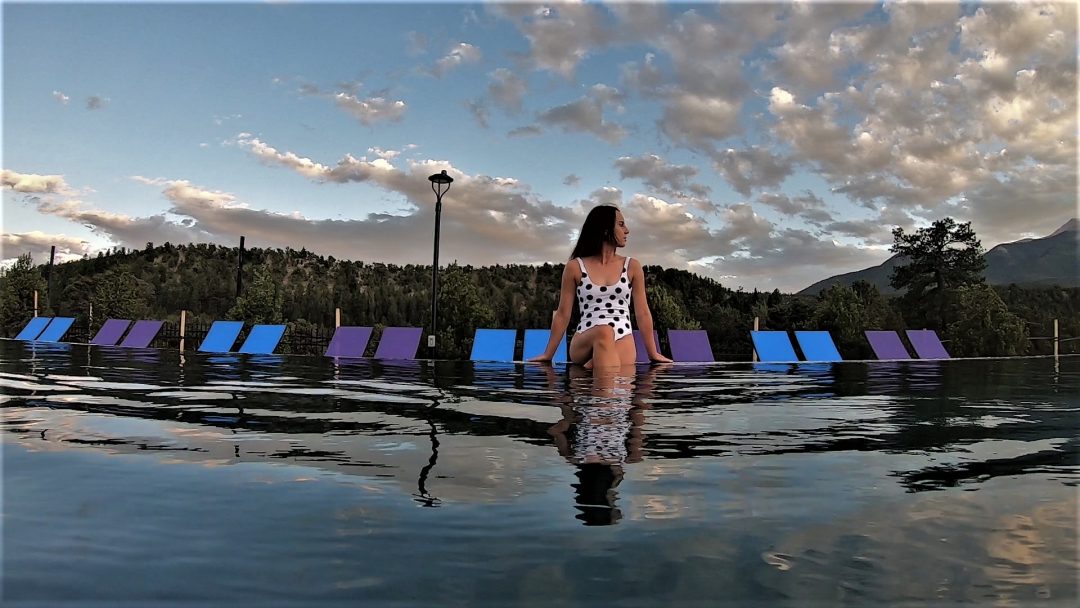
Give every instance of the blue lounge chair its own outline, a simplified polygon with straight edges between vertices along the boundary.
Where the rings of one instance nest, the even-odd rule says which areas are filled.
[[[212,324],[210,329],[198,349],[199,352],[222,353],[230,352],[238,336],[244,325],[243,321],[230,321],[216,320]]]
[[[41,334],[52,319],[51,317],[32,317],[20,332],[15,337],[15,339],[22,340],[35,340]]]
[[[51,320],[46,328],[38,336],[35,340],[46,342],[58,342],[63,337],[74,322],[74,318],[62,317],[56,317]]]
[[[671,352],[671,360],[678,362],[715,362],[709,341],[708,336],[705,330],[669,330],[668,335]]]
[[[542,354],[547,345],[551,334],[550,329],[526,329],[524,335],[523,352],[522,359],[527,360],[532,357]],[[558,343],[556,351],[552,359],[552,363],[567,363],[568,357],[566,340],[564,334],[561,341]]]
[[[240,353],[255,354],[272,354],[278,344],[286,329],[286,325],[268,325],[261,324],[253,326],[242,346],[239,350]]]
[[[810,361],[841,361],[842,359],[829,332],[827,331],[795,331],[796,339],[803,353],[805,360]]]
[[[475,332],[470,357],[474,361],[513,361],[517,331],[513,329],[499,329],[477,328]]]
[[[799,360],[796,354],[786,331],[751,331],[751,337],[760,362],[791,362]]]
[[[341,326],[336,329],[325,353],[327,357],[352,358],[358,358],[363,357],[372,333],[372,327],[350,326]]]

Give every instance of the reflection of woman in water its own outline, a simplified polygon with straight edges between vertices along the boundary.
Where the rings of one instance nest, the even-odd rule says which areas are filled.
[[[589,377],[587,371],[572,367],[569,389],[561,404],[563,419],[549,429],[561,455],[577,467],[576,506],[580,512],[576,517],[589,525],[610,525],[621,519],[621,512],[616,505],[617,493],[615,489],[623,480],[623,464],[640,462],[643,458],[644,438],[642,431],[644,412],[649,406],[646,399],[651,394],[654,377],[660,368],[652,368],[635,378],[633,365],[617,374]]]

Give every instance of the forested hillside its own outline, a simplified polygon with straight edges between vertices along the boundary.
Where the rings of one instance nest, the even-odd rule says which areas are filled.
[[[48,265],[33,265],[26,256],[0,277],[0,322],[4,336],[13,336],[32,314],[33,290],[40,290],[40,313],[73,316],[86,324],[93,305],[92,329],[109,317],[178,320],[181,310],[187,310],[190,322],[207,323],[215,319],[238,318],[250,322],[288,322],[291,332],[309,332],[318,327],[332,332],[336,307],[341,309],[342,324],[376,326],[426,326],[430,316],[430,266],[402,266],[341,260],[292,249],[248,249],[244,251],[242,298],[235,297],[238,248],[209,244],[148,246],[142,251],[119,250],[53,267],[51,298],[48,294]],[[647,266],[648,298],[660,335],[670,328],[707,330],[719,359],[748,359],[751,349],[749,334],[754,317],[760,317],[762,329],[829,329],[846,357],[870,356],[861,332],[866,329],[899,329],[916,322],[867,283],[830,289],[815,297],[732,290],[713,280],[679,270]],[[538,266],[510,265],[479,268],[451,265],[440,272],[439,317],[439,357],[467,358],[476,327],[534,328],[549,327],[563,266]],[[1032,335],[1048,335],[1050,319],[1061,318],[1063,335],[1079,335],[1080,289],[1008,289],[1000,290],[1010,310],[1022,315]],[[980,340],[981,348],[995,351],[980,354],[1018,354],[1031,351],[1025,334],[1023,344],[993,344],[993,340]]]

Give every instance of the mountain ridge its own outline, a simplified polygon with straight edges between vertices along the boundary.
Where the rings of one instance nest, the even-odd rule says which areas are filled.
[[[993,285],[1009,285],[1044,286],[1057,285],[1068,287],[1080,287],[1080,264],[1078,260],[1078,241],[1080,222],[1077,218],[1071,218],[1049,235],[1041,238],[1028,238],[995,246],[986,252],[987,267],[984,273],[987,283]],[[848,285],[861,280],[876,286],[885,296],[900,293],[891,287],[889,280],[893,268],[906,262],[901,256],[895,254],[879,265],[826,278],[798,291],[795,295],[815,295],[836,283]]]

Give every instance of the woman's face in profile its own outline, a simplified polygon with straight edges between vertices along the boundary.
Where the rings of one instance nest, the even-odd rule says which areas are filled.
[[[628,238],[630,232],[627,226],[622,213],[617,210],[615,216],[615,225],[613,233],[616,247],[622,247],[626,246]]]

